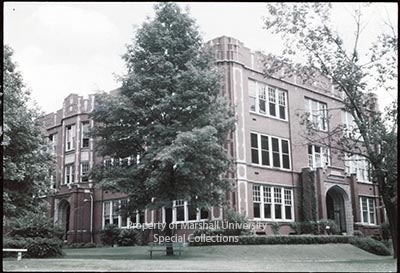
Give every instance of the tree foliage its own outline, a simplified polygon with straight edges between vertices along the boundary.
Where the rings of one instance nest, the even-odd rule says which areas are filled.
[[[266,75],[275,76],[282,72],[283,77],[290,77],[294,74],[302,76],[305,82],[322,75],[331,79],[338,94],[341,94],[344,106],[342,110],[349,112],[354,120],[355,126],[350,128],[340,125],[335,128],[329,128],[329,133],[321,135],[306,122],[306,137],[310,140],[328,146],[343,155],[359,154],[368,159],[372,166],[373,180],[378,184],[392,228],[393,241],[397,241],[397,105],[397,100],[382,113],[377,109],[376,100],[370,92],[378,92],[383,95],[397,87],[397,33],[391,24],[387,22],[388,30],[381,33],[371,45],[367,52],[361,51],[360,40],[365,27],[363,20],[363,11],[362,6],[354,9],[353,18],[355,27],[353,40],[350,47],[330,23],[331,17],[332,3],[272,3],[267,6],[268,14],[265,18],[265,27],[273,33],[280,35],[285,45],[282,57],[268,56],[265,65]],[[291,61],[294,55],[301,53],[306,61],[301,64],[296,64]],[[394,245],[396,256],[397,242]]]
[[[231,163],[224,147],[229,131],[233,129],[234,122],[232,114],[221,94],[220,77],[213,65],[211,56],[203,51],[201,38],[195,22],[174,3],[160,3],[155,5],[155,18],[145,22],[137,32],[133,44],[127,46],[127,52],[123,57],[129,72],[122,79],[122,86],[117,94],[100,94],[96,97],[97,105],[92,115],[97,124],[94,133],[99,140],[97,148],[103,156],[118,158],[140,155],[139,163],[126,166],[116,164],[110,168],[98,167],[93,174],[94,179],[101,182],[104,187],[128,193],[130,198],[129,206],[130,210],[164,206],[171,207],[173,200],[184,199],[199,208],[219,204],[223,201],[225,191],[231,185],[225,174]]]
[[[44,195],[49,187],[48,171],[50,166],[51,158],[46,149],[47,144],[44,135],[41,133],[40,126],[35,119],[39,116],[39,111],[35,108],[29,106],[29,94],[23,82],[21,74],[16,70],[16,66],[12,59],[13,51],[9,46],[5,45],[3,49],[3,74],[4,106],[4,119],[2,139],[3,155],[3,212],[5,216],[16,216],[24,214],[26,211],[30,211],[38,209],[40,201],[39,197]]]

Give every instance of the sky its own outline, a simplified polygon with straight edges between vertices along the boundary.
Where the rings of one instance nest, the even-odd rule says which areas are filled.
[[[84,96],[99,91],[109,91],[119,87],[118,77],[126,73],[125,65],[121,57],[126,52],[126,45],[131,43],[136,29],[140,27],[147,17],[153,18],[154,14],[153,8],[154,2],[8,2],[4,2],[4,42],[14,49],[13,59],[17,64],[32,98],[45,113],[54,112],[62,107],[63,99],[71,93],[76,93]],[[280,55],[282,48],[280,39],[270,34],[263,26],[263,17],[266,13],[266,4],[261,2],[178,2],[182,8],[189,7],[191,17],[196,20],[204,41],[224,35],[239,39],[244,45],[252,50],[258,50]],[[383,21],[392,21],[393,25],[398,26],[398,3],[373,3],[364,16],[368,19],[360,44],[369,45],[374,37],[384,28]],[[333,11],[333,20],[338,31],[351,42],[353,31],[353,22],[350,12],[355,3],[335,3]],[[397,92],[378,94],[381,108],[397,97]]]

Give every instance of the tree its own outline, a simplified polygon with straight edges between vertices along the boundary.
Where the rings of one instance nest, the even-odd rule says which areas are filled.
[[[35,108],[28,106],[29,99],[29,91],[26,90],[21,74],[16,70],[16,66],[12,59],[13,51],[9,46],[5,45],[3,49],[4,53],[3,57],[4,109],[4,125],[2,137],[3,155],[3,212],[6,217],[20,216],[24,214],[28,211],[33,211],[43,207],[41,205],[41,198],[49,188],[49,178],[48,171],[50,167],[51,158],[47,150],[47,144],[44,135],[41,133],[40,126],[36,120],[39,115],[39,111]]]
[[[315,131],[309,122],[305,122],[308,139],[325,145],[337,151],[342,155],[350,155],[357,154],[366,158],[372,166],[373,181],[378,184],[379,189],[390,222],[394,249],[394,256],[397,257],[398,220],[397,213],[397,100],[382,114],[375,105],[376,99],[369,94],[374,91],[383,92],[393,90],[397,84],[397,33],[391,24],[387,23],[388,31],[380,34],[367,52],[362,52],[360,45],[361,34],[365,27],[362,20],[362,7],[356,8],[353,15],[355,26],[354,42],[349,48],[336,30],[330,24],[332,4],[328,3],[272,3],[267,6],[268,14],[265,18],[265,27],[274,34],[279,34],[284,42],[284,48],[283,57],[275,57],[270,55],[265,62],[265,70],[267,75],[272,76],[284,70],[284,77],[290,77],[295,73],[302,76],[307,81],[321,74],[330,78],[336,89],[343,98],[343,110],[349,112],[354,120],[354,126],[331,128],[328,134],[322,135]],[[304,55],[306,62],[302,64],[295,64],[289,60],[299,51]]]
[[[115,165],[110,168],[98,168],[94,172],[94,179],[101,182],[103,186],[129,194],[128,211],[142,210],[146,208],[171,208],[173,200],[186,200],[193,206],[200,208],[208,208],[213,205],[220,205],[230,184],[226,174],[231,162],[224,147],[228,134],[234,127],[233,116],[221,94],[220,77],[213,65],[211,56],[203,50],[201,38],[194,21],[174,3],[160,3],[155,5],[155,18],[144,23],[137,33],[133,44],[127,47],[127,53],[123,56],[129,72],[122,80],[122,86],[118,95],[100,94],[96,99],[98,104],[92,115],[97,125],[94,133],[99,139],[97,147],[101,155],[122,158],[139,155],[140,161],[129,166]],[[168,230],[166,235],[171,235],[172,230]],[[167,249],[167,256],[172,252]]]

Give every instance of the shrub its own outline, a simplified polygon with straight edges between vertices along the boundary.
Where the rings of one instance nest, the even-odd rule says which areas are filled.
[[[353,236],[356,237],[364,237],[364,235],[360,230],[356,230],[353,232]]]
[[[277,223],[272,223],[271,226],[272,230],[274,235],[279,235],[280,229],[280,225]]]
[[[350,243],[361,249],[374,254],[383,256],[387,256],[391,255],[391,253],[389,249],[381,242],[368,237],[361,238],[357,237],[355,237],[350,240]]]
[[[289,225],[294,231],[295,234],[301,234],[301,224],[298,222],[291,222]]]
[[[390,224],[388,222],[384,222],[380,227],[382,235],[382,239],[385,241],[388,241],[391,236]]]
[[[12,238],[5,238],[3,244],[3,248],[26,248],[27,250],[26,257],[36,258],[40,258],[57,257],[63,255],[62,248],[62,241],[56,238],[45,238],[41,237],[29,238],[25,238],[19,236]],[[9,253],[2,255],[10,256]]]
[[[42,214],[36,214],[32,212],[28,212],[24,216],[17,218],[11,220],[9,224],[9,231],[7,235],[11,237],[21,236],[22,237],[29,237],[33,238],[38,237],[49,238],[53,238],[55,237],[61,239],[64,233],[62,229],[58,227],[54,227],[54,225],[51,221],[46,215]]]
[[[121,246],[133,246],[135,245],[137,241],[138,231],[134,229],[122,229],[118,235],[117,240],[118,245]]]
[[[301,234],[318,234],[318,223],[314,221],[305,221],[300,223],[301,229]]]
[[[321,234],[325,234],[325,231],[327,231],[326,227],[330,226],[329,227],[329,234],[335,235],[339,235],[340,233],[340,229],[337,225],[336,222],[330,219],[327,220],[323,219],[325,220],[321,220],[318,222],[319,232]]]
[[[323,235],[289,235],[291,236],[284,235],[268,236],[252,235],[247,236],[239,236],[237,243],[230,242],[226,243],[199,242],[190,241],[190,245],[196,246],[205,245],[228,244],[248,245],[271,244],[316,244],[339,243],[349,243],[350,239],[354,237],[350,236],[334,235],[331,236]]]
[[[113,245],[117,242],[120,232],[119,228],[115,225],[111,224],[112,225],[106,225],[104,229],[100,232],[100,238],[103,244],[106,245]]]
[[[228,209],[226,215],[226,220],[228,224],[230,223],[234,223],[239,225],[242,227],[246,224],[248,223],[247,217],[231,209]],[[238,236],[244,234],[249,233],[249,231],[243,228],[236,229],[238,228],[232,229],[229,228],[224,230],[223,234],[229,236]]]

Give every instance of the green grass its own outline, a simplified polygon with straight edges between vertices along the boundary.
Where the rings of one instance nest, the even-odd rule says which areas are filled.
[[[180,258],[178,256],[168,257],[162,252],[155,252],[151,261],[148,252],[148,247],[128,247],[106,248],[74,249],[65,249],[66,256],[58,259],[24,259],[20,262],[15,259],[3,259],[3,270],[8,271],[144,271],[262,271],[277,272],[281,271],[334,272],[396,272],[396,260],[390,257],[378,256],[364,251],[348,244],[327,244],[325,245],[254,245],[220,246],[186,247]]]

